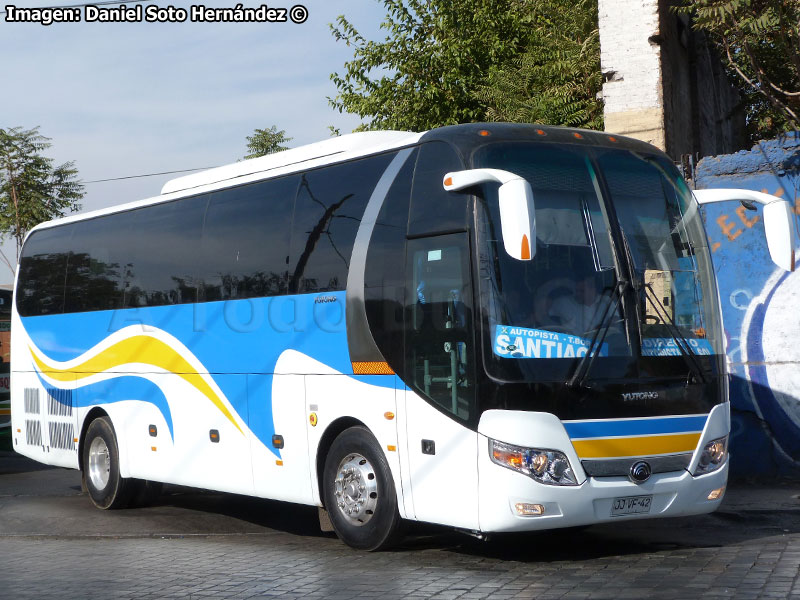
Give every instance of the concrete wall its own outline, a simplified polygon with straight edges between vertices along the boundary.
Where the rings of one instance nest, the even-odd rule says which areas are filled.
[[[703,209],[721,296],[728,357],[731,367],[732,441],[732,476],[736,478],[786,476],[800,478],[800,272],[787,273],[777,268],[769,259],[760,213],[747,211],[738,203],[711,204]],[[795,205],[795,214],[800,214],[800,132],[781,140],[762,142],[749,151],[703,159],[698,165],[694,181],[698,189],[728,187],[754,189],[787,198]]]
[[[663,118],[663,102],[661,90],[661,49],[659,43],[651,43],[651,38],[658,35],[659,26],[658,0],[598,0],[601,55],[601,67],[604,77],[603,91],[605,127],[606,131],[627,135],[646,141],[663,149],[665,145]]]
[[[605,126],[606,131],[627,135],[649,142],[664,150],[676,161],[686,154],[705,156],[731,152],[743,147],[744,114],[739,107],[738,93],[729,83],[721,63],[707,43],[704,35],[692,30],[687,17],[676,14],[671,8],[680,2],[670,0],[599,0],[599,19]]]

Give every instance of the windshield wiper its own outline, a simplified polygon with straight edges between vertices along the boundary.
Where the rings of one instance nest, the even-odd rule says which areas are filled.
[[[657,314],[657,316],[666,327],[670,335],[676,343],[690,370],[703,383],[707,382],[701,366],[697,362],[695,354],[671,317],[653,289],[651,284],[645,284],[645,296],[650,302]]]
[[[573,387],[576,385],[582,385],[588,376],[595,358],[599,353],[609,328],[622,296],[630,282],[626,280],[617,280],[614,285],[611,294],[603,312],[601,320],[590,341],[587,352],[578,363],[573,374],[565,384],[569,387]]]
[[[694,354],[691,350],[672,319],[667,314],[665,308],[656,295],[650,284],[641,284],[633,287],[637,292],[641,287],[645,288],[645,298],[650,300],[657,312],[661,311],[664,316],[658,313],[658,317],[666,327],[677,346],[691,374],[700,379],[701,383],[706,383],[707,381],[701,367],[697,362]],[[629,263],[633,269],[635,264],[632,255],[627,239],[623,230],[622,235],[622,241]],[[640,344],[641,342],[641,325],[640,327]],[[682,342],[686,343],[686,347],[683,346]],[[637,307],[637,319],[639,314]],[[649,290],[650,295],[646,294]],[[638,299],[638,292],[636,296]]]

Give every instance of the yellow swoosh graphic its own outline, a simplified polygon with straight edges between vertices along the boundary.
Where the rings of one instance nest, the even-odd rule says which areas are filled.
[[[122,365],[132,363],[147,364],[164,370],[179,376],[189,383],[207,397],[240,432],[244,433],[218,395],[202,376],[198,374],[188,361],[169,345],[153,336],[137,335],[117,342],[98,354],[78,365],[69,369],[62,369],[48,365],[38,356],[33,346],[29,346],[31,354],[38,368],[50,378],[59,381],[71,381],[83,379],[97,373],[101,373]]]

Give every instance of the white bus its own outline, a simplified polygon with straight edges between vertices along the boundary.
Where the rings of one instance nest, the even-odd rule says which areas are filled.
[[[404,519],[437,523],[479,535],[711,512],[722,501],[728,469],[729,406],[719,300],[698,204],[665,154],[644,143],[591,131],[512,124],[475,124],[441,128],[425,133],[377,132],[353,134],[172,180],[156,198],[41,224],[30,233],[21,252],[12,315],[12,434],[14,450],[43,463],[81,469],[89,497],[98,508],[122,508],[164,482],[315,505],[325,510],[339,538],[355,548],[379,549],[398,539]],[[786,268],[793,268],[793,227],[787,202],[751,192],[748,199],[762,202],[772,257]],[[716,191],[700,200],[743,198],[748,194]]]

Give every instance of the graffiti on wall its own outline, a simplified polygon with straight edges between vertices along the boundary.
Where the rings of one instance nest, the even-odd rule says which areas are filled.
[[[731,378],[732,435],[732,477],[800,476],[800,271],[786,274],[771,262],[765,240],[760,211],[750,211],[740,204],[733,202],[705,205],[703,212],[719,285]],[[793,203],[795,215],[800,215],[800,138],[795,134],[787,139],[760,143],[752,151],[705,159],[697,166],[696,183],[698,188],[743,188],[756,190],[782,197]]]

